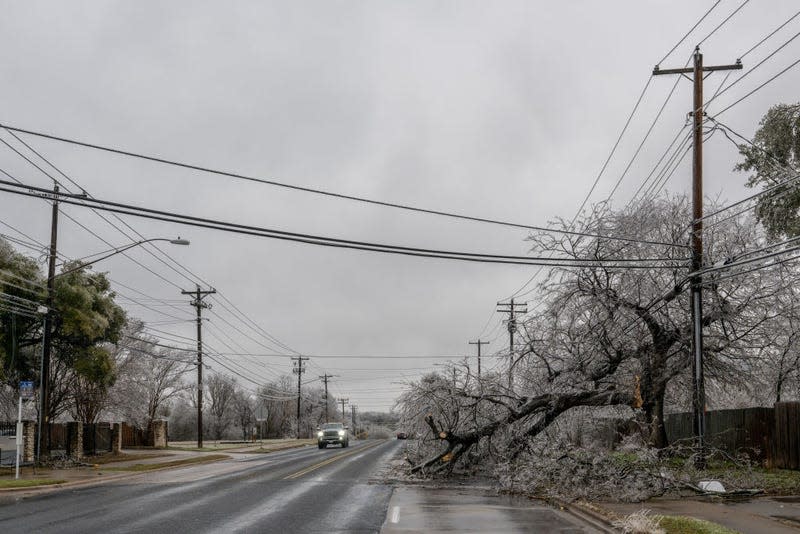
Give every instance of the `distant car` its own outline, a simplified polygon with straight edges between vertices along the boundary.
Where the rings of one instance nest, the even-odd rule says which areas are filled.
[[[396,436],[398,440],[399,439],[407,439],[408,437],[407,433],[403,432],[398,432]]]
[[[346,427],[341,423],[325,423],[320,428],[317,434],[318,438],[318,448],[323,449],[330,445],[337,444],[344,448],[349,446],[349,436],[348,427]]]

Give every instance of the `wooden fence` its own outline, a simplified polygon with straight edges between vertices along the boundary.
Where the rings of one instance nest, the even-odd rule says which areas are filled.
[[[710,446],[732,454],[748,453],[752,458],[763,462],[765,466],[790,469],[800,469],[800,402],[784,402],[775,404],[773,408],[753,408],[706,411],[706,428],[707,442]],[[665,425],[668,438],[671,444],[679,440],[690,440],[693,436],[693,413],[677,413],[665,416]]]
[[[153,433],[147,431],[126,423],[122,423],[122,448],[137,447],[152,447],[154,443]]]
[[[775,403],[774,414],[774,421],[775,427],[772,441],[773,445],[769,466],[790,469],[800,469],[800,425],[800,403],[796,402]]]

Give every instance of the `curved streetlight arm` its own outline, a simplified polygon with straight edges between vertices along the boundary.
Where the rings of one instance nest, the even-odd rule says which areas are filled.
[[[89,262],[83,263],[74,268],[64,271],[53,276],[54,279],[61,276],[74,272],[118,254],[122,253],[132,248],[146,243],[158,241],[165,241],[177,245],[187,245],[191,244],[188,240],[179,238],[175,239],[163,238],[152,238],[132,243],[121,248],[115,249],[109,253],[104,255]]]

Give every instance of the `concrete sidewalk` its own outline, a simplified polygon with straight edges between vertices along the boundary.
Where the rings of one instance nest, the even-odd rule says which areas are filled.
[[[686,516],[711,521],[745,534],[754,533],[797,534],[800,529],[800,497],[760,497],[740,501],[726,500],[719,498],[690,498],[678,500],[672,499],[655,499],[642,503],[596,503],[599,507],[613,512],[619,516],[624,516],[642,509],[649,509],[653,514]]]

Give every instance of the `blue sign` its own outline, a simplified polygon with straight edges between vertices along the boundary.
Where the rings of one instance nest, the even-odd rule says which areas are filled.
[[[33,381],[20,381],[19,386],[19,393],[21,398],[26,399],[30,399],[34,397],[34,392],[35,390]]]

